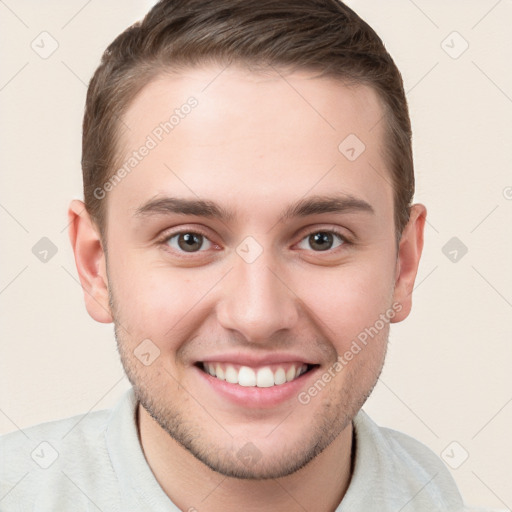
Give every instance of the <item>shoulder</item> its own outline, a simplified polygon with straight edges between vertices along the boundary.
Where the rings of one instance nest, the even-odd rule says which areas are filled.
[[[378,426],[362,409],[354,419],[356,455],[353,480],[355,482],[354,497],[365,488],[373,488],[373,501],[377,500],[380,510],[390,510],[407,506],[407,510],[428,511],[458,512],[463,510],[463,502],[454,480],[444,463],[432,450],[417,440],[399,431]]]
[[[449,471],[440,458],[434,451],[418,440],[400,431],[376,425],[372,420],[372,429],[374,433],[374,439],[378,441],[382,448],[386,450],[391,462],[399,465],[417,477],[434,476],[434,479],[440,478],[454,488],[456,487],[455,483]]]
[[[38,447],[42,443],[46,446],[53,446],[54,450],[60,447],[66,447],[81,441],[86,444],[92,444],[96,443],[104,430],[108,421],[110,410],[106,409],[42,423],[8,433],[0,436],[0,451],[5,459],[9,454],[17,455],[16,459],[23,463],[21,455],[28,453],[30,459],[37,461]],[[0,471],[4,471],[6,467],[2,464]],[[39,466],[44,465],[40,460]]]
[[[32,510],[31,502],[37,498],[39,503],[43,503],[47,493],[62,492],[62,505],[67,504],[66,495],[73,486],[73,482],[77,480],[83,481],[83,474],[98,475],[105,472],[105,464],[108,458],[104,435],[111,412],[110,410],[102,410],[62,419],[41,423],[0,436],[0,496],[2,496],[2,510],[17,511]],[[77,505],[75,500],[70,506]]]

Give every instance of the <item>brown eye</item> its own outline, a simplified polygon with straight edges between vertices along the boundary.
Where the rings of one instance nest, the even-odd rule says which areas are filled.
[[[301,241],[301,244],[307,243],[311,249],[316,252],[327,251],[334,248],[341,246],[346,241],[344,237],[338,233],[331,231],[318,231],[310,234]],[[338,245],[333,246],[333,244],[339,239]],[[300,248],[308,249],[308,247],[302,247]]]
[[[175,234],[168,238],[166,243],[171,247],[179,252],[187,252],[191,253],[200,251],[206,243],[206,245],[211,243],[206,237],[201,234],[193,232],[181,232]]]

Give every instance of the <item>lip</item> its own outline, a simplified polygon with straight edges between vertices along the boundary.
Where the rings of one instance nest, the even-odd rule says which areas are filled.
[[[237,354],[230,353],[232,354],[219,354],[202,359],[197,363],[216,363],[218,362],[252,367],[254,368],[274,364],[285,363],[295,363],[299,362],[304,364],[313,365],[318,364],[318,362],[313,360],[304,359],[304,356],[297,354],[274,353],[261,356]]]
[[[316,365],[307,372],[292,381],[279,385],[275,385],[271,387],[247,387],[236,384],[230,383],[212,376],[195,365],[192,369],[197,372],[200,379],[212,390],[223,399],[228,401],[238,406],[248,409],[268,409],[273,408],[298,397],[299,393],[308,387],[309,379],[314,379],[320,367]],[[286,362],[281,359],[277,362]]]

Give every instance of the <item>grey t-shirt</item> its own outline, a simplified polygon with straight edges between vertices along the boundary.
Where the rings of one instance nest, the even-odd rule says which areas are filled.
[[[131,387],[122,397],[113,409],[93,412],[85,415],[44,423],[0,437],[0,512],[30,512],[80,511],[127,512],[132,511],[175,512],[179,510],[160,487],[146,461],[139,440],[135,416],[137,401]],[[431,450],[412,438],[396,431],[377,426],[363,410],[354,419],[356,445],[354,470],[348,490],[336,512],[458,512],[463,510],[463,503],[452,477],[443,463]],[[189,510],[201,510],[200,497],[197,504],[191,503]]]

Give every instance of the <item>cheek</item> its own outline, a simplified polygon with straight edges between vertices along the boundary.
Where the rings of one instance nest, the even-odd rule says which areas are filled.
[[[126,274],[130,277],[115,281],[116,295],[126,318],[132,325],[158,330],[159,324],[161,328],[169,329],[178,322],[200,297],[199,287],[193,285],[190,279],[175,270],[165,269],[154,269],[148,270],[141,266]]]
[[[386,264],[374,262],[370,265],[349,265],[335,269],[330,269],[327,273],[325,268],[312,272],[306,282],[301,278],[299,296],[318,321],[318,325],[337,348],[338,352],[345,349],[357,336],[367,328],[373,326],[378,319],[389,310],[391,306],[393,287],[393,265],[390,261]]]
[[[157,344],[161,350],[169,350],[169,341],[182,339],[190,334],[200,321],[199,317],[204,314],[203,305],[205,297],[218,280],[217,274],[210,270],[206,272],[198,272],[197,269],[173,268],[160,261],[150,260],[134,255],[134,257],[116,261],[112,258],[111,268],[109,274],[116,303],[116,311],[119,322],[126,326],[132,340],[149,338]]]

